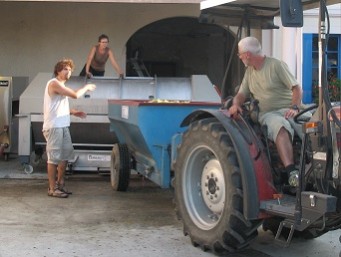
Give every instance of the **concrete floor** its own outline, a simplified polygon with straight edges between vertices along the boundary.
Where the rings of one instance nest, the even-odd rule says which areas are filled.
[[[186,257],[215,256],[192,246],[189,238],[183,235],[181,222],[177,220],[174,211],[172,190],[165,190],[144,179],[136,176],[131,179],[129,190],[125,192],[116,192],[111,189],[109,177],[96,174],[75,174],[68,177],[67,182],[68,188],[74,192],[68,199],[58,199],[47,196],[47,181],[44,166],[36,167],[35,172],[29,175],[24,173],[16,158],[6,162],[0,159],[0,257],[26,256],[43,257],[61,256],[74,257],[100,256],[131,257],[166,257],[175,256]],[[259,230],[259,235],[249,248],[241,252],[227,255],[237,257],[306,257],[336,257],[340,255],[341,245],[339,241],[340,230],[331,232],[319,238],[307,241],[295,239],[289,248],[283,248],[274,244],[274,238],[271,233]]]

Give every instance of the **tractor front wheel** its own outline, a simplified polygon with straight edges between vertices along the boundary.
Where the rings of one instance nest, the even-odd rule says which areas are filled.
[[[199,246],[204,250],[211,250],[216,253],[232,252],[247,246],[251,240],[257,236],[257,229],[259,225],[258,221],[252,222],[245,219],[243,213],[243,191],[240,170],[236,153],[232,143],[228,135],[221,124],[214,118],[210,118],[194,122],[184,134],[181,145],[178,150],[178,157],[175,167],[175,191],[176,207],[178,216],[183,222],[185,235],[189,235],[194,245]]]

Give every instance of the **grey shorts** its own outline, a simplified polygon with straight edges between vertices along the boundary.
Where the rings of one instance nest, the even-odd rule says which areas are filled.
[[[268,138],[273,141],[275,142],[280,129],[283,127],[290,133],[292,140],[294,135],[294,130],[292,124],[293,126],[294,122],[292,119],[288,119],[284,118],[284,115],[287,110],[288,112],[288,108],[278,110],[269,112],[260,115],[259,120],[260,124],[262,125],[266,125],[268,130]]]
[[[70,159],[73,159],[74,154],[74,150],[68,126],[63,128],[54,128],[47,130],[43,130],[43,134],[47,142],[46,148],[47,158],[48,158],[47,162],[51,164],[55,164],[56,165],[62,161],[66,161]]]
[[[262,114],[261,112],[260,116],[259,121],[262,125],[267,125],[268,131],[268,138],[273,141],[275,142],[279,131],[281,127],[283,127],[290,133],[292,140],[295,132],[302,140],[303,136],[302,125],[295,122],[293,118],[289,118],[289,119],[284,118],[284,114],[289,110],[288,108],[284,108],[279,110],[278,110]],[[300,116],[300,119],[308,120],[312,117],[312,113],[310,112],[306,112]]]

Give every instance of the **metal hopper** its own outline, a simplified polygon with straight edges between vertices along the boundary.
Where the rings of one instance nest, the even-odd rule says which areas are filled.
[[[82,110],[88,114],[86,119],[80,119],[72,116],[70,130],[76,152],[76,158],[69,161],[68,170],[99,171],[108,171],[110,168],[110,157],[113,144],[117,143],[117,138],[115,133],[110,132],[109,128],[110,124],[108,117],[108,99],[133,99],[146,100],[151,97],[174,100],[190,100],[195,99],[199,101],[221,101],[206,76],[199,75],[188,78],[135,78],[135,77],[123,79],[115,78],[97,77],[89,79],[77,76],[73,77],[67,82],[67,86],[76,89],[87,83],[95,83],[97,87],[95,91],[91,92],[80,99],[70,99],[70,108],[74,108]],[[19,157],[20,161],[24,166],[25,171],[29,173],[33,171],[32,165],[39,161],[45,149],[46,142],[42,134],[43,113],[43,97],[47,81],[52,78],[52,74],[48,73],[39,73],[33,80],[20,97],[19,117]],[[33,152],[35,152],[35,159],[31,158]]]

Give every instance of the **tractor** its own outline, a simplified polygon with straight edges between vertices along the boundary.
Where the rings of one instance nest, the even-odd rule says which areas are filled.
[[[274,143],[266,138],[266,127],[261,127],[257,121],[257,99],[250,99],[243,105],[244,111],[238,119],[231,119],[228,109],[232,98],[222,96],[222,106],[218,109],[203,109],[195,110],[184,119],[181,125],[186,128],[177,147],[177,157],[174,163],[174,185],[176,212],[183,225],[184,234],[189,236],[194,246],[198,246],[205,251],[209,250],[217,254],[223,254],[246,248],[257,235],[259,226],[274,233],[275,241],[286,247],[290,244],[293,237],[302,237],[306,239],[316,238],[330,231],[341,228],[341,180],[340,157],[341,139],[340,102],[330,102],[326,69],[326,45],[328,38],[328,15],[326,1],[285,0],[277,1],[248,1],[226,1],[223,5],[202,10],[201,17],[203,22],[219,21],[226,10],[235,15],[240,11],[244,20],[239,24],[269,24],[270,17],[280,14],[283,26],[296,27],[302,26],[304,8],[319,7],[320,23],[319,36],[320,68],[319,103],[311,105],[297,114],[294,120],[301,130],[301,137],[295,135],[293,142],[295,161],[299,172],[292,177],[288,186],[280,177],[282,166]],[[308,112],[312,118],[304,118]]]

